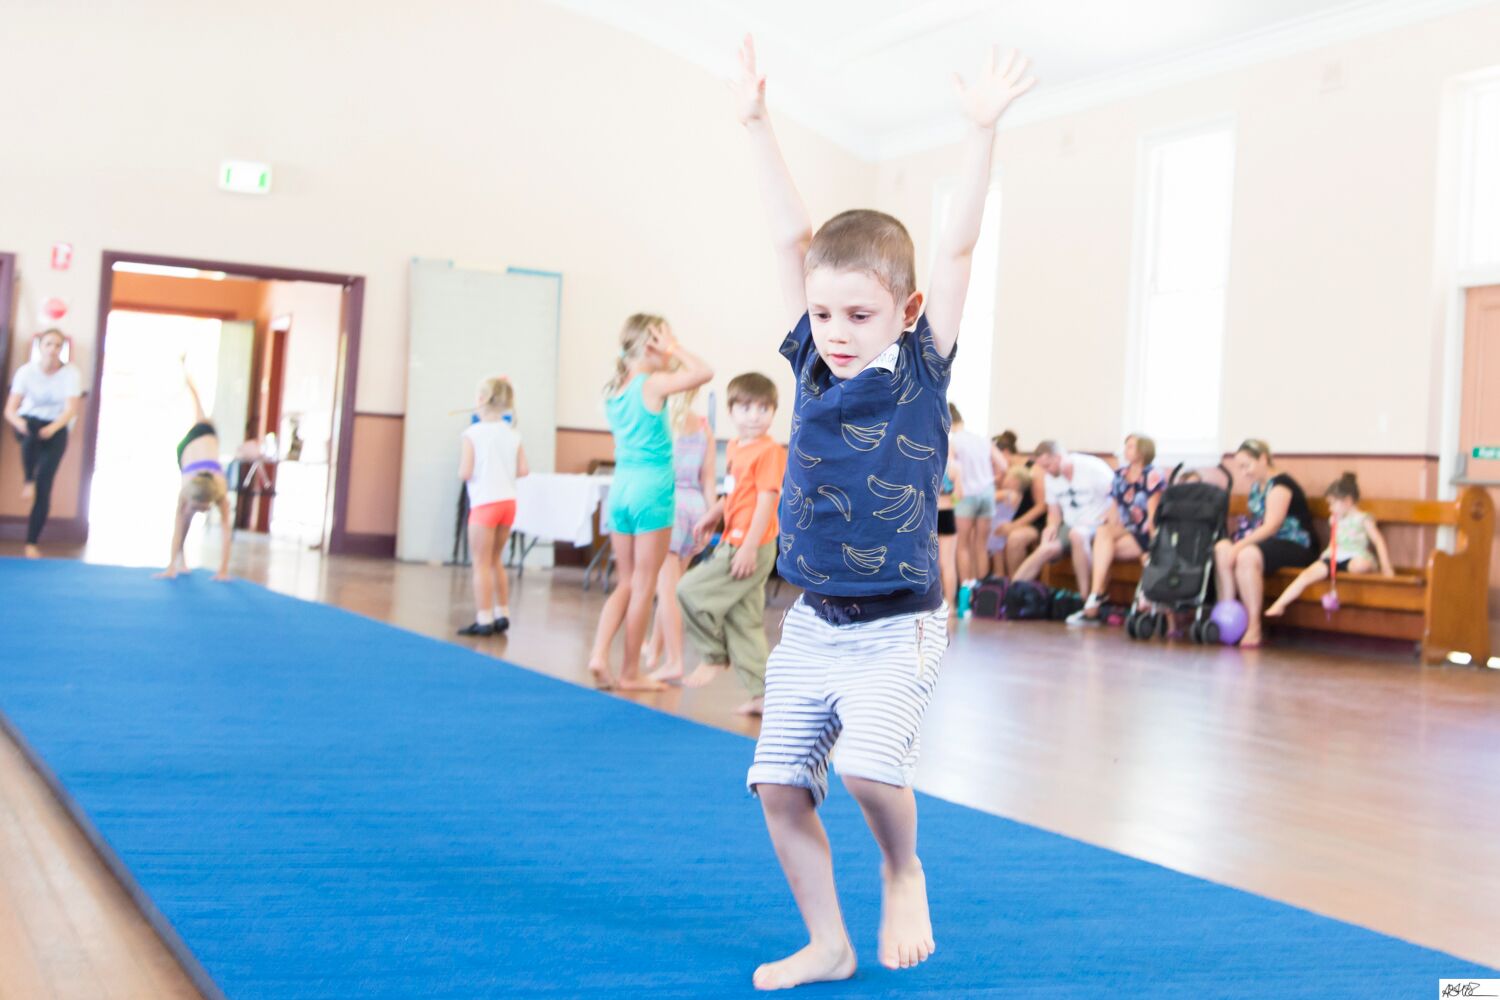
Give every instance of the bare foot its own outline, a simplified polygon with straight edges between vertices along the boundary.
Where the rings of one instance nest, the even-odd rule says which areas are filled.
[[[912,869],[899,875],[883,872],[883,890],[882,919],[879,938],[879,961],[889,969],[911,968],[927,959],[935,950],[925,885],[925,875],[919,862],[914,862]]]
[[[651,680],[667,683],[677,683],[683,679],[683,670],[680,664],[678,665],[667,664],[655,670],[648,675]]]
[[[41,554],[39,547],[33,544],[27,544],[24,548],[24,556],[28,559],[41,559]]]
[[[764,714],[764,696],[757,696],[742,704],[734,710],[736,714],[751,716],[760,716]]]
[[[657,661],[657,654],[653,651],[651,640],[642,645],[640,662],[643,668],[648,670],[652,670],[656,667]]]
[[[761,965],[754,971],[753,984],[758,990],[781,990],[811,983],[842,980],[852,977],[857,967],[857,958],[850,943],[846,938],[832,947],[809,945],[782,960]]]
[[[1274,618],[1281,617],[1285,609],[1284,606],[1278,603],[1273,605],[1264,612],[1264,616]]]
[[[616,685],[617,689],[623,691],[660,691],[666,689],[666,684],[636,674],[628,676],[622,675]]]
[[[1241,639],[1237,646],[1242,649],[1254,649],[1259,648],[1262,644],[1262,633],[1258,630],[1248,630]]]
[[[690,674],[683,679],[683,687],[698,688],[706,686],[729,669],[728,665],[724,664],[705,663],[701,664]]]
[[[599,690],[611,690],[614,686],[614,682],[607,664],[595,663],[591,662],[588,666],[595,688]]]
[[[27,482],[23,484],[20,492],[20,496],[23,501],[30,501],[34,499],[35,493],[35,487],[33,482]]]

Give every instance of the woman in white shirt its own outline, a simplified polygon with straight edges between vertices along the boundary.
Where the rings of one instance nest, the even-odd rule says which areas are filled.
[[[39,558],[38,542],[50,510],[50,497],[55,477],[66,449],[69,427],[79,413],[81,398],[81,382],[77,369],[62,362],[61,353],[66,339],[60,330],[50,329],[43,333],[40,342],[41,358],[23,365],[15,373],[4,412],[6,421],[11,425],[21,446],[24,474],[22,497],[32,501],[26,536],[25,555],[29,558]]]

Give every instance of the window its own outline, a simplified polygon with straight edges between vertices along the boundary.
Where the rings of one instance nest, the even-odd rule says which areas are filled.
[[[973,254],[971,277],[960,322],[959,355],[961,363],[954,364],[948,397],[961,413],[969,430],[987,437],[994,429],[990,425],[993,387],[992,363],[995,328],[995,308],[998,279],[1000,228],[1000,191],[998,183],[992,183],[986,201],[979,239]],[[932,242],[934,261],[939,240],[951,213],[953,192],[951,183],[938,187],[934,204]]]
[[[1222,363],[1233,195],[1234,133],[1230,124],[1219,124],[1147,139],[1143,145],[1137,212],[1136,281],[1132,349],[1127,360],[1126,433],[1141,431],[1156,438],[1160,451],[1178,456],[1219,454],[1220,445]]]
[[[1500,79],[1490,74],[1468,87],[1462,98],[1463,136],[1461,203],[1467,209],[1460,214],[1460,271],[1488,270],[1500,267],[1500,187],[1494,180],[1500,176]]]

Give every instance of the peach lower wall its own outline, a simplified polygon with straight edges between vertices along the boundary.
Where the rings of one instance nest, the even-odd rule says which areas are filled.
[[[403,442],[403,417],[396,415],[355,412],[349,471],[349,495],[345,528],[351,534],[395,535],[398,520],[399,489]]]

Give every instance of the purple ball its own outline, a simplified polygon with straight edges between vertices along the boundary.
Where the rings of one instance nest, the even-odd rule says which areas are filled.
[[[1234,646],[1243,637],[1248,625],[1247,611],[1239,601],[1221,601],[1216,604],[1211,613],[1210,618],[1217,626],[1221,643]]]

